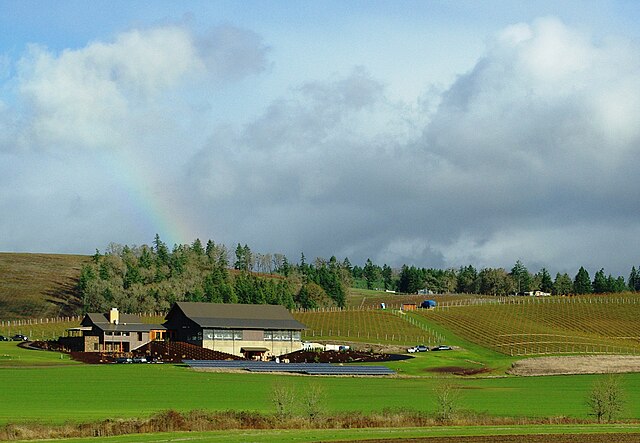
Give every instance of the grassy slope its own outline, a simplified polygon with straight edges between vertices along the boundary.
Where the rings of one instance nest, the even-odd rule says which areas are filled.
[[[91,258],[86,256],[72,255],[12,253],[0,253],[0,319],[36,318],[66,316],[76,314],[79,306],[75,291],[75,287],[82,264]]]

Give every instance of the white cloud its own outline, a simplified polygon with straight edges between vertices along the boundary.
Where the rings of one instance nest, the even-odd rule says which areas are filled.
[[[207,91],[209,82],[230,81],[264,70],[266,49],[257,35],[252,32],[226,26],[213,29],[208,36],[198,36],[185,26],[168,25],[141,30],[135,29],[120,34],[111,42],[93,42],[80,49],[67,49],[58,54],[38,45],[30,46],[28,52],[18,63],[18,96],[21,103],[21,143],[28,146],[55,148],[111,148],[137,144],[141,135],[136,133],[141,119],[152,117],[159,112],[168,113],[182,108],[180,95],[186,88]]]
[[[309,256],[348,255],[355,264],[370,257],[380,262],[426,266],[511,266],[518,258],[534,269],[538,264],[568,272],[581,265],[624,272],[638,259],[631,240],[637,236],[640,147],[640,49],[622,38],[598,38],[573,30],[555,18],[543,18],[528,24],[516,24],[495,35],[481,59],[444,91],[432,88],[408,104],[389,99],[390,87],[365,67],[292,86],[288,93],[263,108],[248,109],[243,121],[227,121],[214,110],[225,109],[215,93],[230,82],[261,72],[270,75],[269,48],[255,33],[225,25],[200,36],[183,26],[171,25],[122,33],[110,42],[93,42],[82,48],[58,53],[34,45],[18,64],[18,76],[5,83],[18,98],[0,107],[1,153],[19,172],[0,164],[0,182],[13,190],[0,194],[0,206],[15,208],[16,220],[2,220],[2,228],[22,241],[43,225],[39,212],[47,213],[48,231],[37,238],[72,238],[90,251],[111,241],[149,242],[155,226],[145,226],[124,180],[142,179],[152,195],[189,203],[171,215],[196,225],[192,235],[228,243],[243,242],[260,251],[283,251],[295,260],[301,250]],[[241,83],[242,100],[261,93],[261,84]],[[109,161],[128,166],[130,177],[113,175]],[[99,232],[88,232],[84,226],[99,227]]]

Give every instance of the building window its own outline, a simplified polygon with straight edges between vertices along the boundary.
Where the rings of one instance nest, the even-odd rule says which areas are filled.
[[[242,330],[218,329],[213,329],[213,340],[243,340],[243,334]]]
[[[296,340],[300,340],[300,331],[280,330],[264,330],[264,339],[272,341],[285,341]]]

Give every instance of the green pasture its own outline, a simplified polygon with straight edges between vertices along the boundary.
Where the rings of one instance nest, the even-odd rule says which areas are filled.
[[[81,364],[70,359],[69,355],[65,354],[45,351],[40,351],[25,349],[17,346],[18,342],[0,342],[0,373],[4,368],[54,366],[62,365],[64,366]],[[0,375],[0,381],[3,377]]]
[[[244,430],[201,432],[184,432],[126,435],[116,437],[65,439],[65,443],[86,443],[93,442],[116,443],[160,443],[181,441],[199,443],[244,443],[248,441],[259,443],[278,443],[282,442],[301,443],[324,441],[340,441],[372,439],[388,439],[434,437],[483,436],[523,435],[540,434],[605,434],[640,433],[640,426],[636,425],[534,425],[512,426],[450,426],[418,428],[380,428],[346,429],[282,430]]]
[[[161,410],[173,409],[185,412],[193,409],[216,410],[247,410],[272,413],[271,390],[275,383],[285,384],[300,394],[313,384],[320,387],[324,396],[322,403],[327,412],[361,411],[366,413],[391,408],[407,408],[428,412],[435,410],[433,389],[444,380],[434,377],[322,377],[263,374],[197,372],[180,365],[91,365],[75,364],[60,358],[58,353],[21,350],[11,343],[2,343],[1,353],[9,356],[13,352],[22,365],[0,365],[0,423],[37,421],[47,423],[80,422],[110,418],[145,417]],[[551,417],[556,416],[587,418],[586,396],[597,376],[560,376],[548,377],[457,378],[452,381],[458,389],[460,409],[495,416]],[[622,377],[628,405],[624,418],[640,417],[640,374],[627,374]],[[416,372],[422,363],[427,367],[433,358],[446,358],[444,353],[421,356],[412,363]]]

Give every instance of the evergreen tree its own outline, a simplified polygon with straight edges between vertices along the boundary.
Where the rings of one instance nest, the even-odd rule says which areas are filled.
[[[204,255],[205,251],[199,238],[195,238],[197,239],[192,243],[191,249],[196,255],[200,256]]]
[[[594,293],[603,293],[610,292],[610,288],[609,283],[605,275],[603,267],[594,275],[594,279],[592,283],[592,289]]]
[[[530,273],[520,260],[517,260],[514,266],[511,270],[511,276],[516,286],[516,291],[519,293],[528,292],[531,288],[531,281],[532,279]]]
[[[373,289],[375,283],[379,277],[379,273],[377,268],[368,257],[363,270],[364,277],[366,281],[367,289]]]
[[[636,266],[633,266],[628,280],[628,284],[629,290],[633,291],[637,291],[640,290],[640,272],[636,270]]]
[[[460,268],[457,274],[457,278],[456,291],[459,293],[474,294],[479,292],[478,278],[478,274],[476,269],[472,265],[468,265],[468,266]]]
[[[156,233],[153,244],[154,246],[154,250],[156,257],[156,266],[160,267],[169,264],[169,251],[166,245],[160,238],[159,234]]]
[[[611,286],[611,292],[615,292],[618,293],[623,292],[628,290],[624,277],[620,276],[618,278],[614,279],[614,280]]]
[[[543,267],[540,271],[539,276],[540,283],[539,285],[539,289],[544,292],[549,293],[553,292],[553,281],[547,269]]]
[[[382,272],[381,272],[383,280],[385,290],[392,288],[392,283],[393,283],[392,279],[393,275],[392,269],[386,264],[384,264],[382,268]]]
[[[566,273],[563,274],[557,273],[553,286],[553,290],[552,292],[556,295],[567,295],[573,292],[573,283],[569,275]]]
[[[584,268],[585,267],[580,267],[580,268],[574,279],[573,290],[575,294],[588,294],[592,292],[592,286],[589,274]]]

